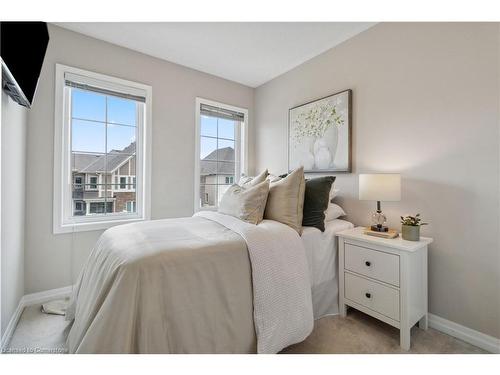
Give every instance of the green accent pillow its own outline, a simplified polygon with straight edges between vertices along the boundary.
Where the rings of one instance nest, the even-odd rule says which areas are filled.
[[[303,217],[302,226],[316,227],[323,232],[325,231],[325,212],[328,208],[330,191],[336,177],[334,176],[325,176],[307,180],[306,179],[304,200]]]

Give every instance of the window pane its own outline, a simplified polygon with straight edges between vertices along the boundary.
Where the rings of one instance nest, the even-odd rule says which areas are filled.
[[[217,139],[204,137],[202,136],[200,140],[200,159],[211,160],[216,160],[217,158],[217,153],[215,152],[217,148]]]
[[[235,163],[231,162],[218,162],[217,173],[222,176],[234,176],[235,174]],[[223,182],[218,182],[221,183],[225,183]]]
[[[71,93],[72,99],[72,117],[76,118],[99,121],[105,122],[106,110],[106,96],[92,92],[76,89],[72,89]]]
[[[203,160],[201,161],[200,162],[200,183],[203,184],[216,184],[217,182],[217,162],[213,161],[207,161]]]
[[[95,162],[98,162],[100,158],[104,157],[104,154],[96,153],[98,154],[93,154],[77,152],[72,152],[71,169],[73,173],[74,178],[82,179],[82,184],[85,180],[85,172],[91,173],[95,172],[97,166]]]
[[[126,211],[129,213],[135,213],[136,211],[136,205],[135,201],[127,201],[126,204]]]
[[[231,120],[225,119],[218,119],[218,137],[220,138],[224,138],[234,140],[235,138],[235,122]]]
[[[90,190],[97,190],[98,186],[97,188],[98,181],[98,177],[94,176],[89,177],[88,188]]]
[[[108,174],[113,174],[115,178],[115,181],[110,181],[110,183],[119,184],[118,176],[136,176],[136,158],[135,154],[130,154],[127,152],[121,152],[113,151],[107,154],[107,166],[106,170]],[[134,147],[130,147],[125,150],[135,152],[135,148]],[[131,145],[135,146],[135,144]]]
[[[71,135],[72,143],[72,151],[94,152],[101,153],[105,153],[105,124],[101,123],[78,120],[72,120],[72,131]]]
[[[227,190],[231,185],[219,185],[218,188],[218,202],[216,203],[220,203],[222,197]]]
[[[107,112],[108,117],[107,122],[110,123],[115,123],[136,126],[136,102],[132,100],[124,99],[111,96],[108,96],[108,114]]]
[[[217,137],[217,118],[206,116],[201,116],[201,134],[202,136],[206,136]]]
[[[112,199],[114,203],[114,213],[135,213],[136,192],[135,188],[133,184],[126,183],[126,184],[118,183],[120,184],[113,184],[108,186],[110,199]],[[128,177],[124,180],[128,182]],[[122,177],[119,181],[123,182]]]
[[[200,207],[214,207],[216,203],[217,195],[217,185],[200,185]]]
[[[234,141],[223,140],[219,139],[218,142],[218,160],[229,161],[235,161],[235,149]]]
[[[82,216],[86,215],[86,204],[84,201],[78,200],[74,200],[73,213],[74,216]]]
[[[91,202],[88,203],[89,207],[88,211],[90,215],[102,215],[108,213],[112,213],[113,211],[113,202],[111,201],[107,201],[101,200],[103,201]]]
[[[108,124],[107,129],[107,152],[111,152],[113,150],[122,151],[136,141],[136,129],[135,127],[116,125],[112,124]]]

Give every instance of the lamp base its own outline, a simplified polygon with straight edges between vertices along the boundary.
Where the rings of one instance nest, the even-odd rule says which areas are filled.
[[[377,225],[372,225],[370,229],[373,231],[380,232],[388,232],[389,228],[387,226]]]

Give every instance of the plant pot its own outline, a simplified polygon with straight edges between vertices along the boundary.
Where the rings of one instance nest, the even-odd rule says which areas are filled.
[[[402,225],[402,238],[406,240],[413,241],[419,241],[420,239],[420,226]]]

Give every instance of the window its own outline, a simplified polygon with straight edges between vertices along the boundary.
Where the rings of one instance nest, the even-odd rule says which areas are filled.
[[[149,219],[150,122],[151,87],[144,85],[56,64],[56,126],[54,160],[54,233],[101,229],[126,221]]]
[[[97,190],[97,177],[93,176],[89,177],[89,190]],[[79,156],[77,155],[73,156],[75,157]]]
[[[83,180],[82,176],[75,176],[74,179],[74,185],[75,189],[82,189],[83,187]]]
[[[129,212],[135,212],[135,201],[130,201],[126,202],[126,211]]]
[[[197,98],[196,103],[196,141],[195,192],[195,210],[216,208],[223,194],[246,169],[246,140],[248,110]]]
[[[112,213],[113,211],[113,202],[90,202],[89,205],[89,213],[92,214],[97,214]],[[105,207],[107,208],[105,211]]]

